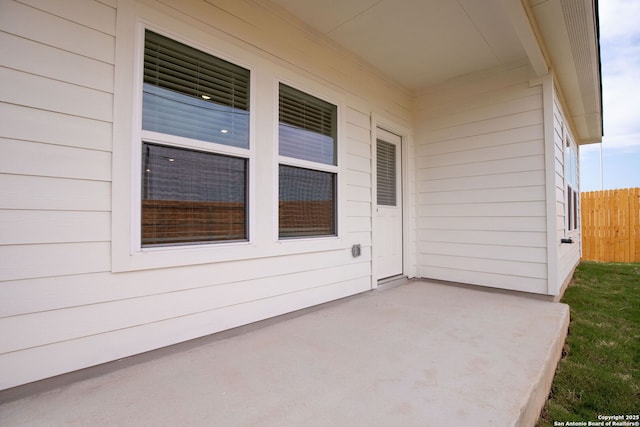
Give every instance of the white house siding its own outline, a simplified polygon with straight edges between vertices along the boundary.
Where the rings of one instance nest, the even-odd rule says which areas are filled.
[[[416,126],[416,168],[418,172],[418,270],[422,277],[538,293],[547,293],[547,274],[543,108],[542,85],[529,85],[529,69],[525,64],[459,78],[424,93],[417,99]]]
[[[0,65],[0,78],[3,82],[0,98],[0,143],[3,155],[0,161],[0,185],[3,190],[0,199],[0,256],[3,260],[0,269],[2,281],[109,270],[111,155],[115,26],[115,9],[99,2],[54,2],[33,0],[24,2],[4,1],[0,4],[0,41],[3,53]],[[2,312],[11,309],[18,299],[14,293],[2,296]]]
[[[559,294],[561,286],[566,285],[579,261],[581,256],[581,238],[580,227],[570,232],[567,231],[567,190],[565,179],[564,134],[569,133],[571,139],[575,141],[570,125],[567,120],[556,88],[554,86],[553,101],[553,113],[554,119],[553,123],[554,135],[556,203],[556,239],[554,243],[558,245],[558,270],[557,285]],[[570,238],[575,242],[572,244],[560,244],[562,238]],[[579,193],[579,179],[576,189]],[[578,164],[578,177],[579,175],[579,162]],[[577,220],[580,221],[580,213]]]
[[[343,243],[340,248],[286,255],[264,251],[260,258],[112,273],[112,222],[112,166],[116,24],[116,1],[6,0],[0,3],[0,41],[3,53],[0,63],[0,147],[0,287],[0,390],[194,338],[371,289],[371,113],[408,128],[410,121],[410,96],[371,73],[350,56],[314,37],[289,17],[245,2],[221,2],[215,6],[202,2],[181,1],[179,13],[168,3],[145,2],[164,15],[171,15],[195,27],[223,34],[284,73],[299,75],[344,96],[344,170]],[[353,258],[349,247],[356,242],[363,246],[362,257]]]

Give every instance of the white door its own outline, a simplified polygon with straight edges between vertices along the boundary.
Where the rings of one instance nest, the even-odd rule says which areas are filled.
[[[401,163],[401,137],[382,129],[377,129],[376,154],[376,180],[377,184],[376,207],[376,223],[374,247],[376,267],[377,280],[403,274],[403,239]]]

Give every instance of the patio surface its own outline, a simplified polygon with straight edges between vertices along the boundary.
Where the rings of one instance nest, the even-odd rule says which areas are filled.
[[[323,426],[534,426],[546,398],[568,327],[569,311],[566,305],[517,295],[423,281],[409,281],[271,320],[210,337],[107,365],[82,379],[70,381],[58,377],[59,386],[15,400],[15,389],[0,394],[0,425],[9,426]]]

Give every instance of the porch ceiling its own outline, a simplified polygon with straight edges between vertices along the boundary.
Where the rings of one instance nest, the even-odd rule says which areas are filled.
[[[353,53],[392,80],[411,91],[419,92],[437,83],[462,75],[514,62],[528,60],[535,74],[542,76],[552,69],[562,91],[580,143],[601,141],[602,134],[601,82],[600,78],[596,0],[324,0],[257,0],[291,15],[313,30]]]
[[[500,0],[456,0],[325,0],[271,0],[276,4],[295,16],[318,32],[354,53],[404,87],[415,91],[456,76],[527,58],[527,56]]]

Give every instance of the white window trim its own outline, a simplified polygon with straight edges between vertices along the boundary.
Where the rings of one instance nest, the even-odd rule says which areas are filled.
[[[255,85],[254,66],[237,58],[233,58],[221,51],[212,49],[201,43],[167,32],[162,28],[139,20],[136,26],[135,51],[136,49],[134,90],[135,98],[133,137],[131,143],[134,148],[132,154],[132,173],[131,184],[133,193],[131,211],[131,250],[132,254],[150,252],[169,252],[177,256],[186,250],[202,249],[213,252],[219,252],[229,247],[253,245],[255,206],[255,115],[253,111],[255,107],[255,94],[253,89]],[[141,147],[143,142],[156,142],[173,147],[180,147],[192,150],[196,150],[248,159],[247,183],[247,217],[246,221],[247,235],[246,241],[238,242],[220,242],[189,244],[179,244],[160,247],[143,247],[141,243],[141,223],[139,219],[141,215]],[[250,70],[249,131],[249,148],[245,149],[213,143],[167,134],[148,131],[142,129],[142,108],[145,30],[150,30],[196,49],[244,68]]]
[[[298,81],[282,77],[276,77],[273,82],[273,110],[274,132],[274,179],[273,183],[274,205],[273,241],[280,245],[293,247],[307,246],[311,243],[323,245],[338,243],[342,247],[344,240],[344,226],[346,222],[346,165],[347,151],[345,105],[341,97],[325,88],[310,84],[304,84]],[[336,195],[335,208],[336,234],[328,236],[316,236],[284,238],[279,238],[279,168],[280,164],[288,166],[298,167],[336,174]],[[336,145],[337,155],[336,159],[337,165],[333,165],[305,160],[279,155],[279,84],[283,84],[334,105],[337,107],[337,137]]]
[[[580,233],[581,221],[581,209],[579,185],[579,158],[578,147],[565,123],[562,127],[563,137],[564,186],[565,198],[564,196],[565,212],[565,230],[569,236],[574,237]],[[573,155],[572,151],[575,152],[575,183],[571,184],[572,178],[568,175],[573,174],[572,165],[566,160]],[[574,201],[569,202],[569,197],[573,197],[573,193],[577,194],[576,198],[577,206],[574,206]],[[572,193],[569,192],[569,187],[571,187]],[[574,228],[569,228],[571,223]],[[574,209],[576,213],[574,218]]]
[[[275,57],[270,61],[265,59],[264,53],[234,37],[212,27],[202,30],[202,23],[183,20],[136,1],[119,3],[116,36],[112,176],[111,271],[119,272],[214,263],[294,254],[347,249],[345,236],[347,188],[346,183],[346,124],[344,95],[309,77],[303,77],[298,68],[281,64]],[[155,142],[159,136],[141,129],[143,52],[145,27],[149,29],[250,70],[250,127],[248,183],[248,241],[177,246],[141,248],[139,215],[140,195],[141,146],[143,137],[150,142]],[[335,104],[338,110],[337,223],[337,235],[278,240],[278,85],[281,82]],[[236,147],[215,147],[215,152],[238,156],[239,152]],[[197,142],[176,136],[171,142],[192,148]],[[266,202],[269,198],[272,212],[259,218],[258,209],[268,209]],[[261,196],[269,187],[276,193],[266,197]],[[270,83],[276,88],[269,91]],[[272,221],[264,220],[271,215]],[[273,157],[265,156],[269,151]]]
[[[256,78],[250,55],[237,54],[231,57],[227,52],[238,52],[237,48],[226,41],[187,26],[184,22],[176,20],[148,7],[135,3],[127,2],[119,6],[119,17],[116,35],[116,58],[114,96],[114,139],[112,203],[112,271],[125,271],[196,264],[208,262],[229,260],[248,255],[255,246],[255,90]],[[248,159],[247,220],[247,240],[239,242],[220,242],[152,247],[143,247],[141,243],[141,148],[143,141],[198,150]],[[187,138],[142,130],[142,89],[143,55],[146,28],[150,30],[250,70],[250,89],[249,148],[245,149],[194,140]]]
[[[251,148],[246,149],[210,142],[206,142],[183,137],[146,130],[140,131],[140,138],[147,142],[156,143],[169,146],[219,154],[245,158],[251,158]]]

